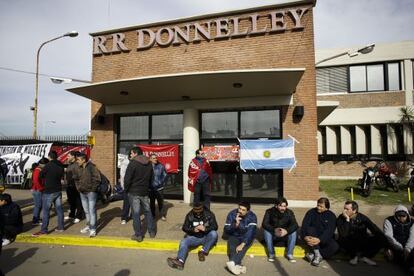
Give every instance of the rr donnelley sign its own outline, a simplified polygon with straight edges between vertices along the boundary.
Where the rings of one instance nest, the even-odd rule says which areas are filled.
[[[148,28],[137,30],[137,50],[145,50],[150,48],[157,44],[162,47],[166,47],[183,43],[192,43],[204,40],[208,41],[253,35],[263,35],[267,33],[282,32],[287,30],[286,16],[290,16],[294,24],[290,29],[297,30],[304,28],[301,21],[302,17],[310,7],[296,8],[272,11],[264,15],[260,15],[256,13],[243,17],[239,17],[221,18],[200,23],[190,23],[182,26],[162,27],[157,30],[153,30]],[[124,52],[129,52],[130,50],[125,44],[125,33],[115,33],[107,36],[101,35],[93,37],[94,43],[94,55],[106,54]],[[263,18],[267,20],[266,25],[259,29],[258,24],[259,18]],[[248,27],[242,28],[240,24],[242,20],[248,20]],[[111,45],[107,45],[108,38],[112,41]]]

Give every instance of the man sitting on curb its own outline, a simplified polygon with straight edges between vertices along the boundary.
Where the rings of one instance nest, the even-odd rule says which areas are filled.
[[[257,217],[250,209],[250,202],[240,202],[238,209],[234,209],[228,214],[224,228],[224,232],[229,236],[227,243],[227,251],[229,256],[229,260],[226,264],[229,271],[236,275],[242,273],[246,273],[246,267],[241,265],[242,260],[253,242],[257,228]]]
[[[17,234],[21,233],[23,228],[23,223],[21,209],[17,204],[13,202],[10,194],[4,193],[0,195],[0,213],[2,225],[3,229],[2,246],[6,246],[16,239]]]
[[[204,261],[210,250],[217,242],[218,237],[217,230],[218,228],[214,213],[203,207],[202,203],[196,203],[193,208],[186,216],[182,229],[187,235],[180,243],[179,250],[176,258],[168,258],[167,261],[170,267],[182,270],[190,249],[202,245],[202,249],[198,253],[199,261]]]
[[[318,199],[316,208],[312,208],[306,213],[302,223],[301,236],[305,243],[310,247],[311,251],[305,255],[306,260],[310,262],[314,266],[319,266],[323,259],[332,257],[337,251],[339,247],[337,243],[334,239],[334,234],[336,226],[336,216],[330,209],[330,203],[328,199],[323,197]]]
[[[384,222],[384,233],[388,241],[388,248],[390,248],[386,250],[386,257],[389,261],[394,260],[399,263],[407,269],[408,269],[409,273],[414,274],[414,221],[410,217],[408,211],[406,207],[402,205],[398,205],[395,209],[394,215],[387,218]]]
[[[268,261],[273,262],[275,261],[275,257],[274,242],[287,242],[286,257],[291,263],[297,262],[293,257],[293,252],[296,242],[298,225],[293,211],[287,208],[288,204],[287,199],[283,197],[277,199],[273,208],[267,209],[263,219],[262,225],[264,232],[264,237],[268,254]]]
[[[368,217],[358,212],[358,204],[354,201],[346,201],[344,207],[343,213],[339,215],[337,220],[338,236],[339,234],[338,241],[340,245],[351,258],[349,262],[352,265],[356,265],[359,259],[369,265],[373,266],[377,265],[375,261],[371,260],[385,245],[385,238],[382,232]]]

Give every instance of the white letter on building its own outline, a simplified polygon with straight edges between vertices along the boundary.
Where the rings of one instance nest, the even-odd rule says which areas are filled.
[[[150,48],[154,45],[155,41],[155,35],[153,31],[149,29],[143,29],[137,31],[138,35],[138,45],[137,49],[140,50],[142,50]],[[149,39],[148,43],[146,45],[145,42],[145,33],[148,35]]]

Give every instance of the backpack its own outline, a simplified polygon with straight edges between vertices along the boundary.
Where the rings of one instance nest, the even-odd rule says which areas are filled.
[[[100,181],[96,189],[97,195],[98,193],[98,199],[101,199],[102,203],[106,203],[112,192],[112,188],[109,179],[98,169],[97,169],[100,175]],[[90,168],[89,171],[91,175],[92,173],[91,169]]]

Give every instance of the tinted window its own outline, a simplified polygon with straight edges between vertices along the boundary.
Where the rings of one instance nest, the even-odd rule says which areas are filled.
[[[237,112],[219,112],[215,113],[202,113],[202,138],[233,138],[237,137]]]
[[[263,137],[280,137],[280,119],[278,110],[262,110],[258,111],[241,111],[241,137],[245,138],[252,137],[258,138]]]
[[[183,114],[172,114],[168,115],[152,115],[152,139],[182,139],[183,133],[182,131],[183,127]]]
[[[148,129],[148,125],[149,121],[148,116],[133,116],[129,117],[121,117],[120,120],[120,139],[123,140],[143,139],[147,139],[149,138]]]

